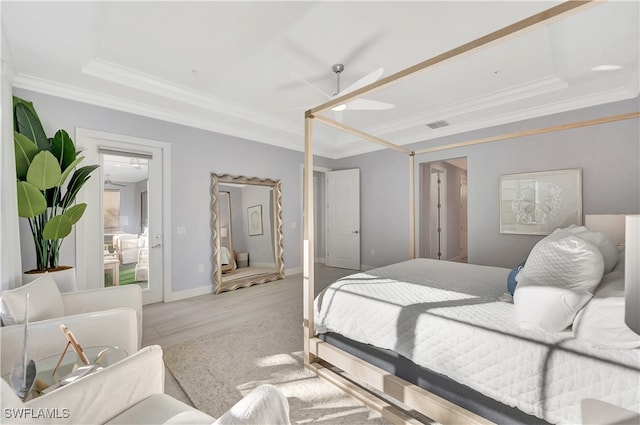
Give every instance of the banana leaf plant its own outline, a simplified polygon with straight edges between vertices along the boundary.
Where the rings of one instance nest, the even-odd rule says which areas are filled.
[[[13,100],[14,116],[14,141],[17,183],[18,216],[28,219],[34,242],[37,266],[35,270],[40,272],[64,269],[69,266],[59,266],[59,252],[63,239],[71,233],[73,225],[82,217],[87,205],[83,203],[75,204],[76,196],[98,165],[90,165],[75,169],[85,157],[79,155],[71,138],[65,130],[58,130],[52,138],[47,138],[39,118],[32,103],[14,96]]]

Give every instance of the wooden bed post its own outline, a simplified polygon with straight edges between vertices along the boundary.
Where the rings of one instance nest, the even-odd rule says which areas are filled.
[[[313,183],[313,149],[312,134],[313,116],[307,112],[305,118],[305,152],[304,167],[303,190],[303,260],[303,316],[304,338],[304,361],[307,366],[315,360],[315,356],[310,353],[310,341],[315,336],[314,323],[314,260],[315,256],[314,251],[314,215],[313,208],[314,204]]]
[[[414,174],[415,160],[415,152],[412,151],[409,155],[409,233],[410,231],[409,240],[409,258],[412,259],[416,258],[415,251],[415,232],[416,228],[415,217],[415,178]]]

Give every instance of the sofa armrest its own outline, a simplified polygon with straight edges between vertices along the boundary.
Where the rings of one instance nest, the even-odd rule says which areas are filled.
[[[127,285],[125,286],[120,286],[73,292],[61,294],[65,311],[65,315],[72,315],[112,309],[117,308],[130,308],[136,311],[138,335],[138,343],[137,350],[141,347],[142,333],[142,293],[141,288],[137,285]]]
[[[66,337],[58,326],[63,323],[71,330],[81,345],[85,347],[96,346],[117,346],[123,349],[130,355],[138,351],[138,336],[136,312],[129,308],[123,308],[56,318],[32,323],[29,328],[28,355],[30,359],[39,360],[62,352],[67,342]],[[22,358],[22,354],[24,327],[20,325],[13,325],[0,328],[0,337],[1,355],[0,362],[2,375],[9,373],[13,365],[20,362]]]
[[[86,376],[70,384],[22,404],[14,398],[2,396],[3,412],[13,408],[24,408],[28,411],[54,411],[58,413],[55,418],[28,418],[28,420],[3,417],[3,423],[7,423],[102,424],[150,396],[164,393],[164,367],[161,347],[156,345],[147,347],[120,362]],[[9,386],[3,384],[3,392]],[[5,404],[5,398],[7,398],[10,405]]]

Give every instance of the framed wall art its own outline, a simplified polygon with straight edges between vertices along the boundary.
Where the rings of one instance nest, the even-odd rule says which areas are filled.
[[[499,190],[500,196],[500,233],[509,234],[547,235],[557,228],[567,227],[572,224],[582,225],[582,168],[571,169],[504,175],[500,176]]]
[[[259,235],[263,234],[262,207],[262,205],[255,205],[247,208],[247,213],[249,229],[249,236]]]

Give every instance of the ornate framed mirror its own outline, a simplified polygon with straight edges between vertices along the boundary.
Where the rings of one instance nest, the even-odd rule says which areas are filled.
[[[213,280],[216,294],[227,291],[284,278],[281,184],[279,180],[211,173],[211,183],[210,187],[211,197],[211,240],[213,251],[212,259],[213,265]]]

